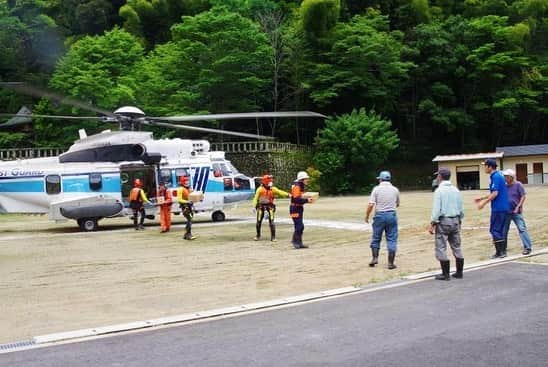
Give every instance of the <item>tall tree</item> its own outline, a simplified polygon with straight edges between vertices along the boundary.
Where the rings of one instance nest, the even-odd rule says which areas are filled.
[[[326,106],[336,111],[347,111],[357,104],[374,107],[382,113],[388,114],[393,111],[395,100],[406,83],[409,71],[413,68],[414,64],[403,59],[403,55],[407,50],[402,41],[403,33],[395,31],[390,33],[388,26],[388,18],[374,11],[365,16],[355,16],[350,23],[340,23],[333,31],[330,50],[324,54],[326,62],[322,63],[317,63],[312,71],[310,85],[312,100],[319,105]]]
[[[157,47],[139,67],[136,77],[143,92],[139,97],[144,106],[159,113],[186,113],[194,111],[206,111],[214,113],[231,112],[258,111],[270,99],[267,90],[272,74],[271,58],[273,52],[266,36],[257,23],[221,7],[217,7],[193,17],[184,17],[183,22],[172,26],[173,42]]]
[[[136,36],[144,38],[151,49],[155,44],[160,44],[170,40],[170,29],[173,24],[178,23],[183,15],[193,15],[208,9],[209,5],[208,0],[128,0],[126,4],[120,8],[120,15],[124,20],[124,29]]]
[[[395,132],[390,129],[391,123],[373,110],[367,111],[363,108],[341,116],[327,119],[325,128],[320,131],[316,140],[316,152],[314,156],[314,163],[321,173],[321,186],[326,192],[335,194],[358,191],[364,188],[368,183],[372,182],[373,174],[393,150],[397,149],[399,140]]]
[[[121,105],[135,102],[135,95],[138,91],[133,80],[130,75],[134,74],[133,69],[143,56],[143,48],[136,38],[123,30],[115,28],[101,36],[87,36],[74,43],[66,55],[59,61],[58,66],[50,81],[50,87],[62,94],[70,96],[108,110],[112,110]],[[50,119],[35,122],[35,132],[41,145],[59,146],[63,147],[70,143],[77,135],[77,130],[81,127],[96,130],[101,127],[95,123],[89,122],[68,123],[65,121],[61,122]],[[44,100],[34,107],[36,113],[72,114],[77,113],[89,115],[90,111],[77,111],[66,106],[57,107]]]

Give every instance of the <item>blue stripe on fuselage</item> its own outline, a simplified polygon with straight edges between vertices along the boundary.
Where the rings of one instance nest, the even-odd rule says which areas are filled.
[[[39,193],[44,192],[44,179],[20,179],[0,179],[0,193],[18,192]]]
[[[108,174],[102,173],[102,185],[100,190],[91,190],[89,182],[89,173],[84,174],[76,174],[62,175],[62,192],[66,193],[77,192],[98,192],[119,193],[121,190],[121,183],[119,174],[113,173]],[[19,178],[9,177],[9,178],[0,178],[0,192],[18,192],[41,193],[45,192],[45,185],[43,177],[33,178],[26,177],[24,178]]]
[[[100,192],[119,193],[121,190],[121,183],[119,175],[118,176],[108,175],[110,176],[102,175],[102,184],[101,189],[97,190],[92,190],[90,187],[89,178],[84,176],[80,177],[68,177],[62,179],[62,191],[67,193],[72,192]]]

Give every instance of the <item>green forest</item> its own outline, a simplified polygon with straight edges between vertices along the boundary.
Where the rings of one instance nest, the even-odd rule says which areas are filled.
[[[430,161],[436,154],[493,151],[496,146],[546,143],[548,139],[548,0],[281,0],[0,0],[0,81],[17,81],[43,87],[110,111],[124,105],[136,105],[151,116],[237,112],[309,110],[329,116],[328,120],[314,119],[254,121],[212,122],[209,126],[273,136],[280,141],[315,146],[315,169],[338,179],[333,190],[343,192],[363,184],[353,176],[366,166],[375,169],[388,159],[406,163]],[[36,119],[31,129],[0,131],[0,147],[69,146],[82,126],[90,132],[106,129],[95,122],[72,122]],[[16,113],[22,105],[31,108],[34,114],[90,115],[86,111],[0,89],[0,113]],[[155,136],[205,137],[154,128]],[[214,142],[219,136],[204,136]]]

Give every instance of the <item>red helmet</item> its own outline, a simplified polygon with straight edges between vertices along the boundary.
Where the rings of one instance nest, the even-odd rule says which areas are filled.
[[[272,182],[273,178],[273,176],[271,175],[265,175],[263,176],[261,181],[263,185],[267,185]]]
[[[189,180],[189,177],[187,176],[180,176],[179,179],[179,184],[184,185],[188,184]]]
[[[137,179],[134,180],[134,187],[142,187],[142,184],[141,180],[137,178]]]

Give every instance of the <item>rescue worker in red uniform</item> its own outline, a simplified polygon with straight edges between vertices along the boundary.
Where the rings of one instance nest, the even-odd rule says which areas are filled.
[[[268,214],[268,218],[271,235],[271,241],[276,242],[274,218],[276,207],[274,203],[274,197],[282,197],[287,198],[290,194],[273,186],[273,177],[270,175],[263,175],[261,182],[261,185],[256,191],[253,201],[253,207],[255,208],[257,216],[256,227],[256,235],[254,239],[256,242],[261,238],[261,228],[262,222],[266,213]]]
[[[144,224],[145,214],[144,203],[150,203],[142,187],[142,183],[140,179],[134,179],[134,186],[131,190],[129,195],[129,199],[130,207],[133,212],[133,218],[134,226],[135,230],[144,229]],[[140,220],[138,220],[140,214]]]
[[[171,223],[172,192],[166,187],[165,182],[161,181],[160,180],[159,185],[157,200],[160,207],[160,217],[161,233],[164,233],[170,231]]]
[[[179,179],[180,186],[177,190],[177,200],[180,205],[181,210],[182,214],[186,219],[185,234],[183,238],[186,240],[194,240],[196,237],[191,234],[191,230],[193,215],[194,215],[193,202],[189,200],[189,195],[193,190],[189,186],[189,176],[181,176]]]
[[[304,204],[311,202],[311,198],[302,197],[309,180],[308,174],[304,171],[300,171],[297,175],[297,179],[292,186],[291,195],[290,208],[289,206],[290,216],[294,223],[294,232],[292,240],[292,244],[295,249],[299,249],[308,248],[308,246],[304,245],[302,240],[302,236],[304,229],[303,217],[304,209]]]

